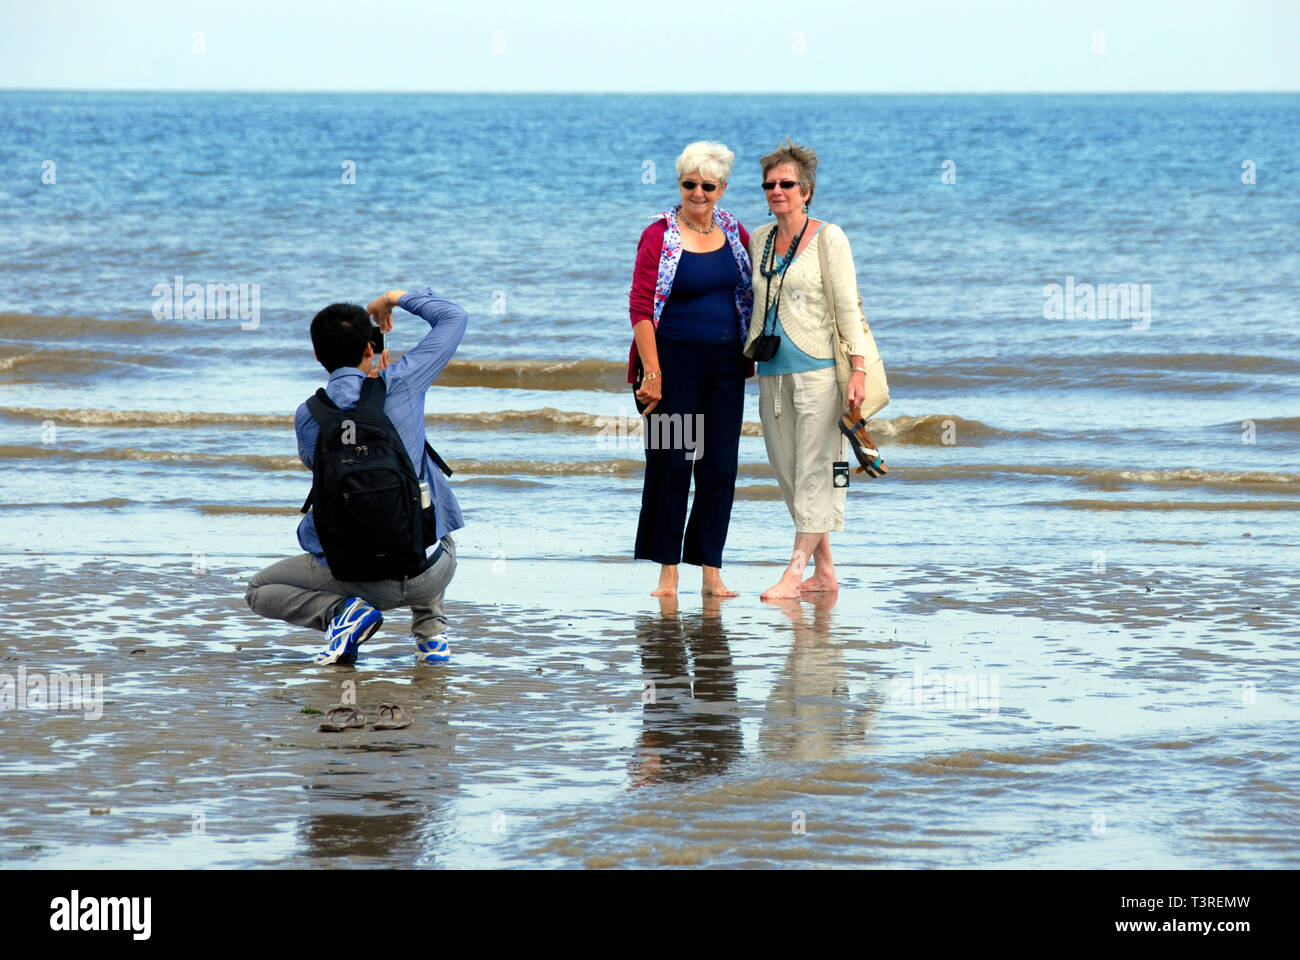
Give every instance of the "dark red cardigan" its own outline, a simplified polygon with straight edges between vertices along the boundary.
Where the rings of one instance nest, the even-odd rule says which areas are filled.
[[[667,224],[666,220],[661,217],[648,225],[640,237],[629,298],[630,318],[632,326],[644,320],[654,321],[654,296],[657,284],[659,266]],[[628,384],[635,383],[636,364],[639,356],[634,336],[629,355]],[[738,234],[747,251],[749,246],[749,233],[738,223]],[[746,378],[755,374],[754,362],[747,359]]]

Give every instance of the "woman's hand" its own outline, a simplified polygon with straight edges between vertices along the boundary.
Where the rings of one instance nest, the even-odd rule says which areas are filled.
[[[648,374],[654,371],[646,371],[646,375],[643,379],[641,387],[636,393],[636,398],[641,402],[647,404],[646,408],[641,415],[649,415],[662,397],[662,375],[652,379],[648,378]]]
[[[847,394],[847,405],[850,407],[860,406],[865,398],[865,372],[852,372],[849,382]]]

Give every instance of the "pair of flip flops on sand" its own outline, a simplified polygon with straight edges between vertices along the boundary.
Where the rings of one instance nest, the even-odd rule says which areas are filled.
[[[888,473],[888,467],[884,464],[882,455],[866,431],[867,419],[861,416],[860,406],[852,406],[840,420],[839,429],[848,439],[859,464],[856,473],[865,473],[870,477],[880,477]]]
[[[351,729],[363,729],[367,722],[365,715],[357,705],[341,704],[327,710],[319,729],[324,732],[339,732]],[[392,730],[403,729],[410,726],[412,721],[410,715],[397,703],[381,703],[378,708],[380,719],[373,724],[373,730]]]

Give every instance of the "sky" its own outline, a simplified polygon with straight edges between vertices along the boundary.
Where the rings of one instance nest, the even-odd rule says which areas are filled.
[[[0,88],[54,89],[470,92],[956,92],[1300,91],[1300,0],[900,0],[656,2],[649,0],[478,0],[414,2],[410,0],[204,0],[2,0],[4,26],[0,33]]]

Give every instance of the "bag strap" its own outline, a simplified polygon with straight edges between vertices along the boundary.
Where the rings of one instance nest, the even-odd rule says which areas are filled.
[[[426,438],[425,449],[434,463],[448,478],[454,474],[452,470],[432,447]]]
[[[835,327],[837,336],[839,335],[834,300],[833,289],[830,274],[826,244],[819,242],[819,264],[822,275],[824,290],[832,322]],[[859,317],[866,330],[865,314],[862,308],[861,293],[859,289],[858,298]]]
[[[338,422],[340,410],[322,387],[305,402],[309,411],[320,427],[325,429]]]
[[[360,397],[356,408],[357,412],[372,415],[382,414],[386,396],[387,385],[381,376],[366,377],[360,392]]]
[[[819,266],[822,278],[824,293],[833,327],[838,338],[839,336],[835,304],[827,254],[823,236],[819,238],[818,247]]]
[[[307,402],[308,409],[322,431],[335,428],[342,421],[342,411],[321,387]],[[371,414],[382,411],[386,395],[386,385],[380,377],[369,377],[363,385],[356,410]],[[425,449],[433,463],[448,477],[453,476],[453,471],[425,439]],[[305,515],[314,501],[314,483],[299,512]]]
[[[846,355],[847,345],[839,331],[834,295],[824,237],[825,225],[822,226],[822,235],[818,239],[818,257],[824,292],[835,340],[834,355],[837,379],[843,392],[842,401],[847,408],[847,383],[851,376],[851,358]]]
[[[318,436],[325,431],[334,429],[342,417],[340,410],[323,388],[319,388],[306,402],[309,412],[318,425]],[[314,501],[314,482],[299,512],[306,515]]]

